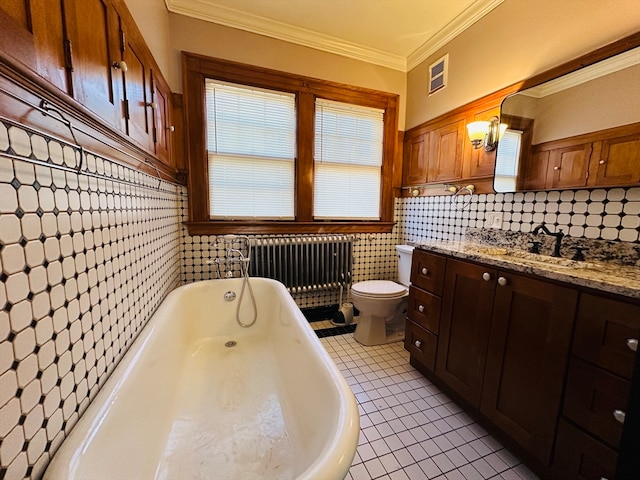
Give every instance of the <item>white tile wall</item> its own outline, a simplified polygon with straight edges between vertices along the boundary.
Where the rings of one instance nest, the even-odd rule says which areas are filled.
[[[484,228],[486,212],[503,212],[502,229],[517,232],[529,232],[537,225],[542,223],[559,228],[572,237],[630,242],[638,243],[640,228],[640,187],[602,189],[494,194],[484,194],[455,198],[444,196],[407,198],[396,201],[396,217],[400,241],[450,240],[461,239],[466,227]]]
[[[84,175],[0,156],[0,354],[0,479],[39,478],[51,457],[166,294],[178,285],[180,279],[179,218],[178,200],[181,190],[165,182],[157,190],[158,180],[103,158],[87,155]],[[79,152],[19,126],[0,122],[0,152],[75,168]]]

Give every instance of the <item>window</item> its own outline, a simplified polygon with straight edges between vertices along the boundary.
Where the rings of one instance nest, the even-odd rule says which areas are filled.
[[[295,98],[293,94],[270,91],[213,81],[207,79],[205,83],[207,144],[210,208],[210,218],[245,218],[294,219],[295,125]]]
[[[317,99],[315,119],[314,192],[314,219],[347,219],[380,220],[380,199],[384,111],[321,99]]]
[[[189,172],[189,220],[185,222],[191,235],[235,233],[255,234],[339,232],[390,232],[393,227],[393,181],[395,146],[397,138],[397,95],[215,59],[184,53],[183,59],[185,67],[184,106],[188,134],[187,145]]]

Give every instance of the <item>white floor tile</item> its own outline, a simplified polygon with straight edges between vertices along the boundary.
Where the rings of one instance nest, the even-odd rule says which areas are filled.
[[[357,343],[350,334],[322,338],[321,341],[338,366],[357,399],[361,416],[361,431],[358,449],[346,480],[484,480],[489,478],[515,480],[539,480],[536,476],[509,451],[490,435],[457,405],[409,364],[409,355],[400,342],[386,345],[366,347]]]

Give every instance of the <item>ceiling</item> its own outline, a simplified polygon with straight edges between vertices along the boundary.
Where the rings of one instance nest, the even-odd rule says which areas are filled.
[[[165,0],[168,9],[172,12],[263,35],[406,72],[420,63],[441,47],[503,2],[505,0]]]

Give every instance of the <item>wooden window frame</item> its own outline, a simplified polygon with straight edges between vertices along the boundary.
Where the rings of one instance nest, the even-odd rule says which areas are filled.
[[[182,57],[185,115],[186,123],[189,201],[189,219],[185,223],[191,235],[226,234],[230,233],[257,234],[337,233],[390,233],[394,225],[393,216],[393,174],[398,122],[398,95],[385,92],[347,85],[209,57],[183,52]],[[211,220],[209,214],[209,193],[206,145],[205,98],[205,82],[206,78],[296,94],[297,131],[296,135],[297,153],[295,168],[295,220]],[[314,121],[315,101],[317,97],[384,110],[383,157],[381,177],[380,221],[349,221],[313,220]]]

